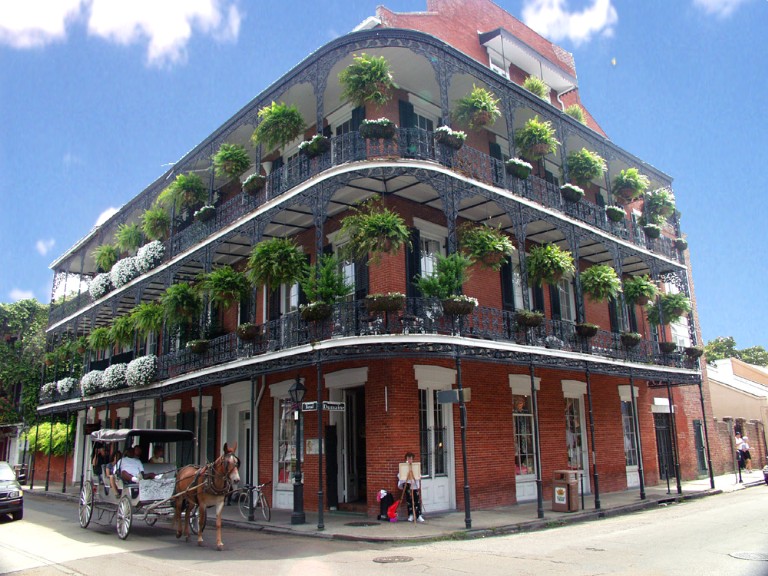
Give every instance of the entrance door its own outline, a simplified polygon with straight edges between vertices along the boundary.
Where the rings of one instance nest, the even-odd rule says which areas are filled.
[[[364,386],[344,390],[345,411],[344,416],[344,434],[342,446],[342,450],[344,477],[344,502],[354,502],[365,500],[367,492],[366,487],[367,482],[366,459],[365,399]]]
[[[565,411],[566,425],[566,437],[568,461],[568,468],[578,470],[581,475],[579,486],[585,494],[590,492],[590,485],[588,471],[588,456],[584,417],[584,408],[583,397],[573,398],[565,397],[566,407]]]
[[[654,413],[654,419],[656,435],[660,479],[665,480],[675,477],[674,460],[672,447],[670,418],[668,413]]]
[[[707,472],[708,469],[705,448],[703,428],[701,420],[694,420],[693,422],[695,443],[697,457],[698,471],[703,474]]]
[[[534,448],[533,427],[533,418],[531,396],[513,395],[513,417],[515,433],[515,470],[516,498],[518,502],[535,500],[537,497],[536,472],[536,456]]]
[[[453,453],[453,447],[452,428],[448,426],[452,415],[452,404],[441,404],[437,402],[437,390],[431,389],[419,389],[419,398],[420,457],[422,478],[422,500],[425,510],[436,511],[452,509],[452,494],[453,462],[451,457]]]

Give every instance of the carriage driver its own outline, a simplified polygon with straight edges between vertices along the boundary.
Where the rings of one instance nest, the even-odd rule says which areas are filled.
[[[140,459],[136,457],[136,447],[132,447],[127,449],[118,465],[121,471],[120,473],[123,481],[127,483],[137,483],[140,476],[146,479],[153,479],[156,475],[153,473],[148,473],[144,474],[144,468]]]

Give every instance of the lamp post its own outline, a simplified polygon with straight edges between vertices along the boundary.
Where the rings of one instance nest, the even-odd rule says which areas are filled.
[[[294,478],[293,511],[291,518],[291,525],[304,524],[306,520],[304,509],[304,498],[301,465],[301,426],[302,414],[301,405],[305,396],[306,388],[301,381],[301,378],[297,375],[294,383],[289,390],[290,397],[296,409],[296,462]]]

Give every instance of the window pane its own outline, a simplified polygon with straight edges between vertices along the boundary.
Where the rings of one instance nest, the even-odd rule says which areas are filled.
[[[434,476],[445,476],[447,468],[447,454],[445,448],[445,426],[443,416],[443,406],[437,402],[437,391],[433,391],[432,402],[433,400],[434,434],[433,442],[434,468]]]
[[[566,425],[566,437],[568,456],[568,467],[575,469],[583,469],[583,454],[582,452],[583,440],[581,432],[581,420],[579,403],[578,399],[572,398],[566,398],[566,407],[565,411]]]
[[[513,395],[513,407],[514,411],[513,418],[515,430],[515,445],[516,449],[515,460],[515,470],[517,475],[535,474],[535,455],[533,437],[533,420],[530,397],[519,395]]]
[[[632,406],[630,401],[622,401],[621,405],[623,429],[623,434],[625,457],[627,466],[636,466],[638,461],[633,422],[632,415]]]

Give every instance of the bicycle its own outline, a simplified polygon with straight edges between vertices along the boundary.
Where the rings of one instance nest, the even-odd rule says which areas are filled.
[[[245,485],[239,492],[241,493],[237,496],[238,508],[241,514],[246,520],[250,517],[252,508],[255,516],[255,509],[260,508],[265,521],[270,521],[271,517],[271,511],[263,489],[271,484],[271,481],[255,486]]]

